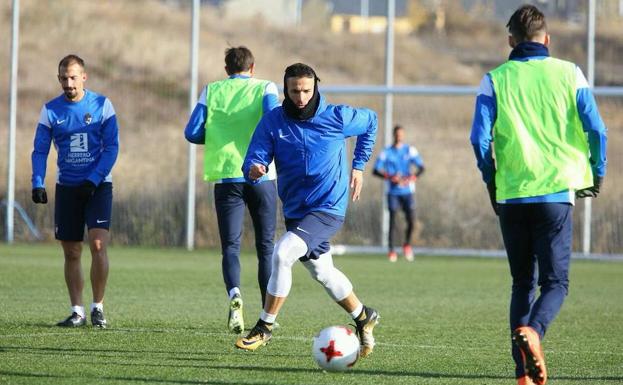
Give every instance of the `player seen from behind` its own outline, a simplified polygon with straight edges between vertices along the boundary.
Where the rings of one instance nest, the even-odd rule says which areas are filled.
[[[548,47],[550,40],[544,15],[533,5],[524,5],[514,12],[507,25],[509,33],[508,41],[512,49],[508,61],[485,75],[480,84],[471,134],[471,139],[478,165],[488,189],[492,205],[499,219],[512,277],[512,290],[510,308],[510,324],[513,358],[516,365],[515,374],[519,385],[544,385],[547,380],[547,371],[541,343],[548,328],[559,311],[568,292],[570,259],[572,247],[572,217],[575,198],[596,197],[600,190],[606,171],[606,131],[587,81],[576,64],[550,57]],[[537,284],[541,290],[537,297]]]

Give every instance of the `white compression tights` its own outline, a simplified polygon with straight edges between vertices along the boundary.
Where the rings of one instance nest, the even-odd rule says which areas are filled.
[[[287,297],[291,288],[292,282],[292,267],[297,260],[307,252],[307,246],[303,240],[297,235],[291,232],[287,232],[276,244],[273,254],[271,278],[269,280],[267,290],[269,294],[278,297]],[[321,254],[318,259],[311,259],[303,263],[310,273],[312,277],[320,283],[331,297],[336,301],[340,301],[344,299],[351,293],[353,288],[351,283],[346,276],[333,265],[332,257],[330,253]]]
[[[320,255],[318,259],[311,259],[302,263],[310,273],[312,277],[322,285],[334,301],[338,302],[344,299],[353,292],[353,287],[348,278],[339,270],[333,265],[332,255],[328,252]]]

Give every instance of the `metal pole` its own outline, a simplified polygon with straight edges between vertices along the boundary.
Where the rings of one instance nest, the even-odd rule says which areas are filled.
[[[588,20],[587,33],[588,37],[587,52],[587,79],[590,87],[594,88],[595,68],[595,18],[596,14],[595,9],[595,0],[589,0],[588,7]],[[591,245],[591,233],[592,211],[592,198],[585,198],[584,205],[583,239],[582,251],[584,255],[588,255],[590,253]]]
[[[296,0],[296,25],[299,26],[301,25],[302,19],[302,13],[303,3],[302,5],[303,0]]]
[[[386,49],[385,78],[385,84],[388,88],[393,85],[394,73],[394,29],[395,7],[395,0],[388,0],[387,13]],[[384,122],[384,147],[392,142],[393,110],[393,94],[389,92],[385,93]],[[382,224],[382,236],[381,243],[384,247],[388,247],[389,219],[389,214],[387,211],[387,204],[385,199],[382,199],[382,207],[383,217]]]
[[[196,171],[196,145],[189,142],[188,149],[188,170],[187,199],[186,247],[189,251],[194,249],[195,219]],[[191,27],[190,71],[191,73],[191,78],[189,90],[189,110],[191,114],[196,103],[198,87],[198,62],[199,40],[200,0],[193,0],[192,6]]]
[[[360,15],[362,19],[362,24],[363,29],[362,31],[363,33],[367,33],[367,28],[369,13],[369,0],[360,0]]]
[[[9,111],[9,129],[8,152],[8,169],[7,192],[6,223],[6,240],[8,244],[12,244],[14,239],[14,215],[15,193],[15,157],[16,133],[17,86],[19,35],[19,7],[20,3],[19,0],[13,0],[12,7],[12,28],[11,51],[10,76]]]

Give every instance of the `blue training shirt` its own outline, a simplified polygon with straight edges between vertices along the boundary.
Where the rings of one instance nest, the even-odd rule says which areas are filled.
[[[419,171],[424,169],[424,163],[416,147],[404,143],[397,147],[391,145],[386,147],[379,155],[375,163],[374,169],[378,172],[390,176],[408,177],[413,176],[412,167],[415,166]],[[386,179],[387,188],[386,192],[390,195],[408,195],[415,192],[415,181],[410,181],[404,184],[393,183]]]
[[[188,122],[185,128],[185,137],[190,143],[205,145],[205,124],[207,120],[208,110],[206,103],[208,88],[206,85],[203,89],[192,112]],[[275,83],[269,82],[266,86],[262,102],[263,114],[267,113],[279,106],[278,89]],[[236,183],[245,182],[244,176],[239,178],[225,178],[215,183]],[[242,79],[249,79],[249,76],[236,74],[228,77],[231,79],[235,78]],[[267,176],[261,180],[275,180],[274,172]]]
[[[481,172],[484,182],[488,183],[492,180],[495,170],[491,144],[493,139],[492,132],[497,116],[497,103],[493,85],[490,75],[486,74],[482,79],[477,94],[476,105],[470,138],[477,161],[477,165]],[[579,116],[584,130],[587,134],[590,152],[590,160],[593,174],[601,177],[605,176],[607,164],[606,155],[607,130],[601,117],[594,98],[587,81],[580,68],[576,66],[576,102]],[[574,191],[564,190],[555,193],[532,197],[509,199],[497,203],[574,203]],[[539,55],[521,55],[521,46],[517,47],[509,60],[542,60],[549,56],[547,49],[543,46]],[[541,47],[536,46],[533,52]],[[538,43],[530,43],[534,45]]]
[[[38,124],[36,130],[32,155],[32,188],[38,188],[45,187],[45,180],[47,160],[52,141],[57,151],[57,183],[64,185],[76,186],[88,180],[97,186],[102,182],[112,182],[111,170],[117,158],[119,146],[118,133],[118,127],[114,108],[109,99],[104,96],[85,89],[83,98],[76,102],[69,101],[63,94],[51,100],[42,107]]]
[[[371,155],[376,137],[377,125],[377,116],[374,111],[364,108],[354,108],[349,106],[327,104],[321,93],[319,106],[314,116],[307,120],[297,120],[289,118],[282,107],[278,107],[262,117],[252,137],[243,165],[243,174],[248,178],[250,167],[254,164],[265,165],[270,171],[269,164],[274,160],[277,173],[278,194],[283,204],[283,215],[289,219],[302,218],[309,213],[318,211],[344,217],[347,209],[350,176],[346,151],[346,138],[357,136],[351,165],[353,169],[363,170]]]

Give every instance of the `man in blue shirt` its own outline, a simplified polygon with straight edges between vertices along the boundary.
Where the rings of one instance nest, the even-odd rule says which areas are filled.
[[[399,125],[395,125],[393,132],[394,143],[386,148],[378,155],[373,174],[386,180],[387,201],[389,213],[388,258],[390,262],[397,262],[397,254],[394,248],[393,236],[397,211],[400,207],[405,215],[407,223],[403,247],[403,253],[406,260],[410,262],[414,260],[411,241],[415,220],[415,202],[414,197],[416,180],[424,171],[424,163],[417,149],[413,146],[404,143],[404,128]]]
[[[84,61],[76,55],[68,55],[61,60],[58,66],[58,78],[64,93],[45,104],[42,109],[36,130],[32,155],[32,199],[35,203],[47,204],[47,196],[45,185],[46,164],[52,141],[58,153],[55,207],[55,236],[60,242],[64,252],[64,272],[71,304],[71,315],[56,325],[63,327],[75,327],[85,325],[86,316],[82,300],[84,281],[81,265],[81,255],[85,224],[88,230],[88,240],[92,258],[90,277],[92,286],[91,321],[93,326],[103,328],[107,326],[103,311],[103,302],[109,268],[107,252],[112,208],[112,180],[111,171],[118,154],[118,129],[115,111],[109,98],[83,88],[87,77]]]
[[[368,109],[328,104],[318,91],[318,77],[310,66],[298,62],[286,68],[284,78],[284,104],[263,117],[255,130],[243,164],[244,176],[251,182],[255,182],[269,172],[269,166],[274,159],[278,180],[278,192],[282,202],[287,232],[276,243],[272,261],[272,267],[264,308],[255,326],[246,337],[238,338],[236,347],[247,350],[255,350],[271,340],[274,322],[291,289],[293,264],[299,259],[310,273],[325,289],[332,299],[351,315],[355,321],[357,334],[361,343],[361,356],[367,356],[374,347],[373,329],[380,317],[374,309],[364,306],[354,293],[352,284],[344,274],[333,265],[329,241],[342,225],[348,203],[349,175],[353,202],[359,199],[363,181],[362,171],[372,152],[377,128],[377,115]],[[346,155],[346,137],[357,136],[350,174]]]
[[[229,301],[228,330],[239,335],[244,330],[243,303],[240,288],[240,263],[239,258],[245,209],[247,205],[253,223],[258,263],[258,282],[263,305],[270,271],[276,221],[276,189],[274,172],[266,176],[259,183],[247,184],[240,169],[252,134],[261,116],[278,106],[278,91],[275,83],[253,77],[255,68],[254,57],[248,48],[241,46],[227,49],[225,55],[225,68],[228,78],[211,83],[204,87],[185,129],[185,137],[190,142],[204,146],[204,179],[214,183],[214,197],[222,250],[222,272]]]
[[[544,385],[548,378],[541,342],[549,326],[560,310],[568,291],[573,226],[572,221],[575,198],[597,197],[606,171],[606,129],[586,79],[576,64],[550,57],[548,47],[550,40],[544,15],[533,5],[524,5],[514,12],[507,25],[509,33],[508,41],[512,49],[509,60],[484,76],[480,84],[470,139],[494,210],[499,220],[512,278],[512,291],[509,312],[513,359],[515,363],[515,374],[519,385]],[[537,284],[540,289],[537,297]]]

